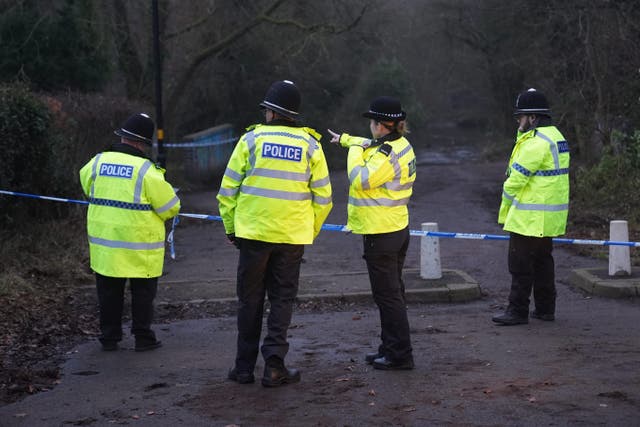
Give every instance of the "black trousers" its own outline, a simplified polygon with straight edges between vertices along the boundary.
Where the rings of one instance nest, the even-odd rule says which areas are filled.
[[[364,257],[366,261],[374,300],[379,309],[381,326],[381,344],[378,352],[393,362],[403,362],[412,359],[412,351],[409,326],[404,293],[405,289],[402,279],[402,271],[410,239],[409,230],[405,229],[391,233],[363,235],[364,249]]]
[[[257,360],[262,326],[265,295],[269,298],[270,310],[267,320],[267,334],[260,349],[265,360],[274,356],[283,361],[288,351],[287,332],[292,318],[293,304],[298,292],[300,267],[304,251],[304,245],[278,244],[238,238],[240,252],[237,276],[237,295],[239,300],[237,322],[238,327],[236,369],[253,372]]]
[[[527,317],[529,312],[530,296],[533,289],[534,302],[536,311],[541,314],[554,314],[555,310],[556,292],[555,284],[554,261],[552,254],[553,246],[551,237],[539,238],[510,233],[508,264],[512,278],[511,289],[509,297],[509,310],[518,316]]]
[[[124,290],[127,278],[117,278],[104,276],[96,273],[97,292],[100,310],[100,325],[101,333],[99,340],[103,343],[117,342],[122,340],[122,317],[124,301]],[[131,333],[135,336],[137,342],[155,341],[155,333],[150,329],[154,314],[153,302],[156,295],[158,278],[129,278],[130,284],[132,319]]]

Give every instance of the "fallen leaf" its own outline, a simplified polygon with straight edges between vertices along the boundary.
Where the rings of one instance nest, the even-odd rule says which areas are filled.
[[[334,380],[337,382],[343,382],[350,381],[350,378],[346,377],[341,377]]]
[[[405,412],[411,412],[416,411],[416,408],[412,406],[410,406],[402,408],[402,411]]]
[[[369,390],[368,395],[373,396],[377,395],[376,394],[375,390],[374,389],[370,389],[372,390]]]
[[[371,402],[367,405],[372,406],[376,405],[375,404],[374,402]]]
[[[28,415],[25,413],[17,413],[13,415],[15,416],[13,417],[20,418],[25,417]]]
[[[140,418],[140,416],[138,415],[132,415],[131,418],[136,419],[136,420]]]
[[[483,390],[483,393],[486,394],[491,394],[492,392],[492,390],[490,389],[487,389]]]
[[[153,411],[148,411],[147,414],[148,415],[150,416],[155,414],[155,412]]]
[[[533,403],[537,401],[538,400],[534,397],[532,396],[528,398],[528,401],[531,403]]]
[[[361,320],[361,316],[355,315],[357,316],[353,316],[352,319],[353,320]]]

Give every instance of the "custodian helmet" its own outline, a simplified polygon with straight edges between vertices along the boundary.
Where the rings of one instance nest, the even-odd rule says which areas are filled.
[[[537,114],[549,116],[551,113],[547,99],[542,93],[533,88],[531,88],[526,91],[519,94],[516,100],[514,115]]]
[[[139,113],[131,116],[124,122],[121,128],[114,131],[115,134],[129,140],[138,141],[151,145],[152,143],[155,125],[152,119],[147,114]]]
[[[293,82],[288,80],[274,82],[268,90],[263,101],[259,104],[261,107],[269,109],[277,113],[294,120],[299,117],[299,110],[301,102],[301,96],[299,91]]]

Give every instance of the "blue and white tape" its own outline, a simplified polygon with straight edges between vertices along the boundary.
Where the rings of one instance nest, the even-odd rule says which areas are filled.
[[[460,239],[483,240],[509,240],[509,235],[479,234],[431,231],[411,230],[409,235],[419,237],[431,237]],[[617,246],[640,247],[640,242],[600,240],[589,240],[565,238],[553,238],[553,242],[559,244],[589,245],[604,246]],[[0,194],[38,199],[53,201],[89,205],[88,201],[37,195],[32,194],[0,190]],[[222,221],[221,216],[203,214],[187,213],[180,213],[179,216],[205,220]],[[321,230],[330,231],[336,231],[350,233],[351,231],[346,225],[328,224],[324,224]],[[178,222],[175,218],[169,234],[172,256],[175,260],[175,252],[173,249],[173,242],[174,240],[173,231]]]
[[[205,140],[201,141],[181,142],[171,142],[163,143],[163,148],[193,148],[213,146],[220,145],[236,141],[240,138],[235,137],[219,140]]]

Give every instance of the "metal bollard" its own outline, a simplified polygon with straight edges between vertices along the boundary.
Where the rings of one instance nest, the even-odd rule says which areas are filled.
[[[609,276],[627,276],[631,274],[630,250],[628,246],[617,246],[611,245],[609,248]],[[615,220],[610,222],[610,241],[629,241],[628,230],[628,224],[626,220]]]
[[[439,237],[421,236],[420,266],[420,277],[424,279],[437,279],[442,278],[441,264],[440,260],[439,241]],[[422,231],[438,231],[438,223],[421,223]]]

